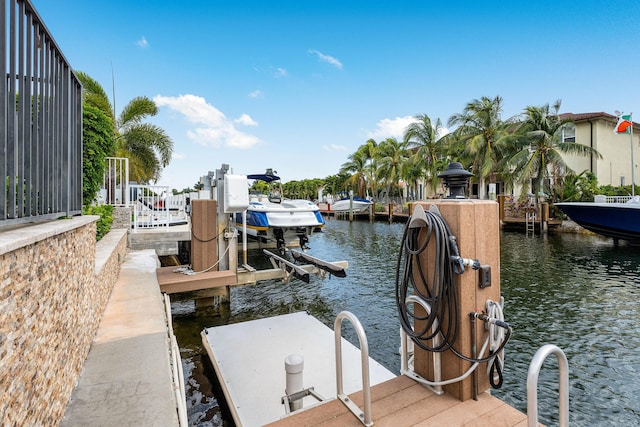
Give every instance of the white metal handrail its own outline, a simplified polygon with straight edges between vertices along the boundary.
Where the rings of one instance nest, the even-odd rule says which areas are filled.
[[[546,344],[539,349],[535,354],[530,364],[527,379],[527,414],[529,427],[536,427],[538,424],[538,406],[537,402],[538,378],[541,367],[547,357],[551,354],[555,354],[558,360],[559,370],[559,427],[569,426],[569,373],[568,362],[565,353],[557,346],[550,344]]]
[[[429,384],[426,380],[418,375],[410,366],[409,359],[409,342],[407,333],[400,327],[401,341],[401,373],[428,386],[433,392],[439,395],[444,393],[442,385],[438,384],[442,381],[441,352],[433,352],[433,362],[434,376],[433,385]],[[431,313],[431,306],[425,301],[413,294],[405,299],[405,304],[415,303],[420,305],[428,315]],[[433,337],[433,346],[437,348],[440,344],[441,334],[439,333]],[[432,332],[438,329],[438,320],[434,319],[431,330]]]
[[[174,384],[174,391],[177,405],[178,419],[180,427],[184,427],[188,426],[188,418],[186,404],[186,393],[184,383],[184,376],[180,354],[180,353],[176,338],[173,332],[170,299],[169,295],[165,293],[164,295],[164,303],[167,320],[167,327],[170,340],[170,356],[172,372],[172,376]]]
[[[369,427],[373,425],[371,409],[371,397],[369,371],[369,365],[368,344],[365,332],[361,324],[355,315],[348,311],[342,311],[336,318],[334,325],[335,351],[336,361],[336,380],[337,396],[347,407],[361,422],[364,426]],[[342,359],[341,334],[341,327],[344,319],[350,320],[358,336],[361,353],[362,377],[362,384],[364,407],[364,413],[343,391]]]

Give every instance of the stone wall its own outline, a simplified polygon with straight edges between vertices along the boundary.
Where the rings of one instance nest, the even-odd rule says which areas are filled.
[[[3,425],[15,426],[30,425],[56,425],[60,422],[87,355],[112,288],[119,272],[119,262],[123,261],[126,248],[126,230],[111,232],[96,245],[95,238],[97,216],[82,216],[23,227],[9,231],[0,231],[0,419]]]
[[[132,206],[127,207],[123,206],[115,206],[112,216],[113,219],[112,226],[113,229],[124,229],[131,230],[131,225],[133,210]]]

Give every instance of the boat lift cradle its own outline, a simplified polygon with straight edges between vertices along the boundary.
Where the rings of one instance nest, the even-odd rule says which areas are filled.
[[[291,252],[295,260],[299,262],[305,262],[307,265],[298,265],[264,248],[263,253],[268,257],[274,269],[282,269],[284,272],[283,282],[288,282],[293,277],[300,279],[306,283],[310,283],[310,273],[314,273],[323,279],[327,273],[342,278],[346,277],[346,266],[342,263],[335,263],[322,260],[301,252],[293,250]]]

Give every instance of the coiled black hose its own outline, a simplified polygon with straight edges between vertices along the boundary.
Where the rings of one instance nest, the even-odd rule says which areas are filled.
[[[459,358],[472,363],[492,362],[491,371],[499,376],[499,381],[489,378],[494,389],[502,385],[502,371],[499,365],[494,366],[498,361],[496,355],[503,350],[511,334],[511,329],[505,322],[506,330],[504,339],[500,346],[485,357],[477,358],[465,355],[454,346],[458,336],[460,318],[456,284],[454,274],[460,274],[452,260],[459,255],[456,240],[448,225],[437,209],[432,207],[429,211],[424,211],[424,218],[420,213],[418,221],[409,220],[404,229],[396,269],[395,297],[401,325],[404,331],[420,349],[432,352],[443,352],[449,349]],[[411,310],[406,302],[409,295],[415,295],[430,305],[430,312],[422,316]],[[429,279],[420,258],[426,256],[429,246],[434,254],[434,263]],[[439,334],[442,338],[437,346],[426,344]],[[418,331],[414,326],[416,321],[425,323]]]

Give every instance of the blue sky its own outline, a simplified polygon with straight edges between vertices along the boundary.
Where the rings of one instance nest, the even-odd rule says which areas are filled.
[[[444,123],[474,98],[501,96],[504,101],[504,119],[520,113],[528,105],[541,105],[562,99],[562,112],[640,112],[638,78],[640,35],[640,2],[632,1],[426,1],[218,1],[31,0],[73,68],[88,73],[112,94],[112,68],[115,79],[115,101],[117,113],[134,96],[148,96],[157,102],[161,112],[150,121],[164,128],[174,142],[174,157],[158,183],[179,189],[191,186],[202,176],[226,163],[238,174],[262,173],[267,167],[276,170],[284,181],[326,177],[337,173],[349,155],[369,139],[402,138],[403,131],[414,115],[425,114]]]

